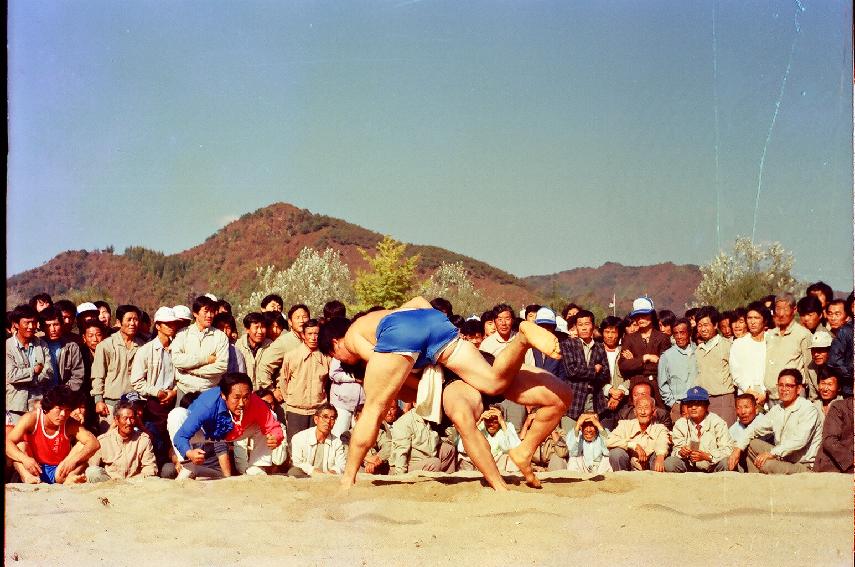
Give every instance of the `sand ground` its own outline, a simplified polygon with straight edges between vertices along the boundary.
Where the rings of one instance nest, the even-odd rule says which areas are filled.
[[[157,479],[67,487],[6,485],[5,561],[6,565],[403,565],[687,565],[853,565],[853,478],[847,475],[809,474],[781,477],[728,473],[711,475],[689,474],[622,473],[593,477],[563,472],[543,474],[544,488],[538,491],[522,486],[518,477],[508,477],[516,485],[510,494],[497,494],[484,487],[477,473],[388,477],[363,476],[350,494],[341,495],[335,478],[241,477],[219,481],[172,481]]]

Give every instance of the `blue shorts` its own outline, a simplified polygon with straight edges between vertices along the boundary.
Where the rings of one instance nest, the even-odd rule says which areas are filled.
[[[444,348],[459,336],[459,331],[442,312],[431,308],[396,311],[384,317],[380,322],[376,331],[376,344],[373,351],[381,353],[396,353],[413,356],[415,360],[414,368],[422,368],[430,364],[435,364],[437,358]]]
[[[51,465],[39,463],[39,465],[41,468],[40,480],[45,483],[50,484],[55,484],[56,482],[55,476],[58,465]]]

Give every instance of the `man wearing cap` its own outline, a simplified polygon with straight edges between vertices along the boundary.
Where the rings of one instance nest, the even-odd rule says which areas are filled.
[[[177,319],[178,323],[178,330],[179,332],[185,328],[186,328],[193,322],[194,318],[190,308],[184,305],[175,305],[173,309],[174,314]]]
[[[132,305],[120,305],[116,311],[116,318],[120,325],[119,330],[97,345],[91,371],[92,393],[96,403],[95,412],[99,417],[100,427],[104,431],[110,427],[112,411],[117,405],[122,395],[132,390],[130,383],[130,373],[137,350],[145,343],[137,334],[140,315],[140,309]]]
[[[774,404],[767,413],[758,416],[746,430],[744,438],[737,443],[737,449],[730,457],[729,467],[732,471],[742,452],[748,450],[747,462],[748,472],[770,474],[791,474],[811,471],[822,437],[822,429],[818,410],[813,404],[799,394],[803,385],[803,377],[797,369],[786,368],[781,370],[776,386],[780,399],[780,404]],[[773,433],[773,443],[768,443],[758,438]]]
[[[812,335],[811,348],[810,347],[811,361],[807,367],[807,371],[805,388],[805,392],[809,400],[817,400],[819,397],[818,385],[821,378],[827,374],[830,349],[833,338],[831,334],[825,331],[819,330]]]
[[[564,366],[560,360],[553,359],[537,349],[532,348],[530,352],[532,353],[536,366],[549,372],[564,381],[567,381],[565,373]],[[557,330],[556,316],[554,312],[547,307],[540,307],[535,315],[534,320],[537,325],[548,330],[561,339],[568,335]]]
[[[688,415],[677,420],[671,433],[673,444],[672,454],[665,461],[665,471],[670,472],[719,472],[728,470],[729,458],[737,447],[731,437],[726,423],[721,417],[709,411],[710,402],[708,392],[699,385],[689,389],[681,403]]]
[[[598,415],[606,409],[606,400],[602,393],[603,386],[610,381],[608,362],[603,344],[593,340],[594,314],[587,310],[580,310],[576,315],[576,324],[577,336],[564,338],[560,344],[564,373],[573,393],[572,401],[566,415],[575,422],[582,413],[593,413]]]
[[[192,313],[196,321],[177,333],[171,345],[172,362],[176,370],[177,387],[179,400],[184,393],[195,392],[203,392],[216,386],[227,369],[229,358],[229,342],[226,334],[212,326],[216,308],[215,302],[207,296],[201,296],[194,300]]]
[[[650,380],[654,399],[659,407],[665,406],[659,393],[657,380],[658,374],[658,365],[660,356],[671,347],[671,339],[658,329],[658,323],[655,319],[656,313],[654,305],[651,299],[647,297],[639,297],[633,303],[633,308],[629,316],[638,328],[637,332],[624,334],[618,366],[624,380],[631,380],[636,377],[642,377]]]
[[[723,418],[729,426],[736,422],[734,384],[729,365],[731,342],[723,338],[718,332],[718,324],[721,316],[713,306],[703,306],[695,314],[698,343],[696,351],[696,357],[698,369],[697,380],[697,385],[703,387],[708,393],[710,397],[710,404],[709,411]]]
[[[172,361],[170,348],[178,329],[179,322],[171,307],[159,307],[154,316],[156,336],[140,348],[134,358],[130,378],[132,387],[145,402],[143,422],[154,436],[152,440],[158,457],[158,463],[161,467],[167,461],[169,444],[166,423],[169,411],[175,407],[177,394],[176,387],[176,373]]]

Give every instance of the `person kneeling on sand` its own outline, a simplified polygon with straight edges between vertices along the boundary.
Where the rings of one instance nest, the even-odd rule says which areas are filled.
[[[716,414],[709,411],[709,396],[707,390],[698,386],[688,389],[685,399],[680,400],[681,406],[687,408],[688,416],[679,418],[672,431],[673,448],[672,453],[665,461],[665,471],[670,472],[719,472],[736,469],[736,461],[729,465],[729,458],[737,446],[731,436],[726,422]]]
[[[570,454],[567,469],[573,471],[591,473],[598,473],[613,472],[609,459],[609,450],[606,446],[606,440],[607,432],[600,422],[596,414],[591,413],[580,415],[573,433],[567,436],[567,443]]]
[[[315,426],[299,432],[292,437],[292,466],[288,471],[288,476],[303,477],[313,476],[319,474],[342,474],[345,464],[346,452],[339,438],[332,433],[332,429],[338,417],[336,408],[327,402],[320,406],[317,411],[312,417]]]
[[[652,470],[658,472],[664,472],[664,462],[670,444],[668,430],[661,423],[652,423],[654,412],[655,403],[651,397],[642,397],[635,401],[636,418],[629,420],[620,420],[615,430],[611,432],[606,443],[609,450],[609,458],[613,471],[646,470]]]
[[[219,384],[219,388],[213,388],[202,393],[190,407],[188,417],[174,436],[173,441],[179,455],[198,465],[204,464],[205,452],[198,448],[191,448],[190,440],[200,429],[207,438],[216,441],[235,441],[248,438],[253,440],[253,451],[246,474],[250,475],[265,474],[272,464],[271,451],[280,445],[284,438],[281,426],[265,402],[252,392],[252,381],[246,373],[226,373]]]
[[[116,406],[114,413],[114,426],[98,437],[100,448],[89,460],[89,466],[86,470],[86,478],[88,482],[101,482],[113,479],[125,479],[135,477],[150,477],[157,476],[157,466],[152,441],[147,433],[135,430],[136,412],[131,402],[123,401]]]
[[[46,392],[39,407],[23,415],[6,437],[6,456],[13,460],[15,469],[25,483],[36,484],[43,482],[50,484],[85,482],[84,470],[88,459],[99,449],[100,445],[94,435],[75,421],[67,418],[77,405],[76,395],[66,386],[56,386]],[[18,444],[26,441],[29,454],[21,450]],[[77,445],[72,450],[71,437],[77,440]]]

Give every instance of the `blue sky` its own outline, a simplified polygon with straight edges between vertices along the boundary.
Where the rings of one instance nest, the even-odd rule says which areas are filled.
[[[41,264],[63,250],[141,245],[171,254],[195,246],[231,219],[279,200],[346,220],[404,241],[441,246],[481,259],[518,275],[541,274],[611,261],[635,265],[666,261],[703,264],[738,235],[778,241],[795,253],[798,276],[852,288],[852,82],[851,2],[724,2],[447,2],[437,1],[315,2],[19,1],[9,2],[9,152],[7,202],[7,270],[10,275]]]

